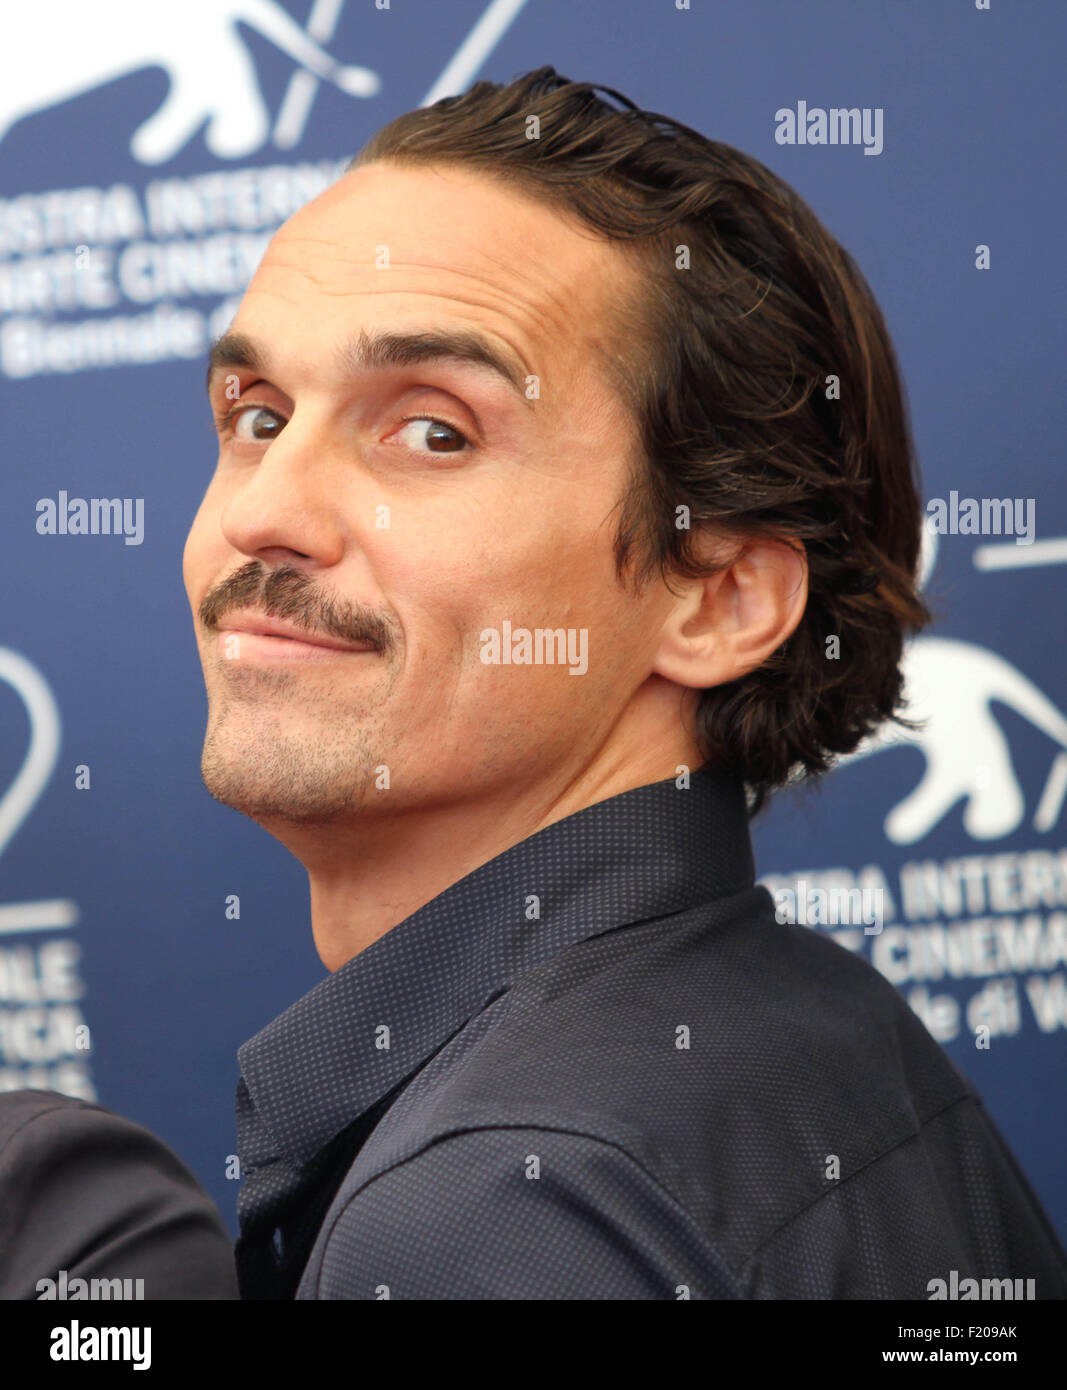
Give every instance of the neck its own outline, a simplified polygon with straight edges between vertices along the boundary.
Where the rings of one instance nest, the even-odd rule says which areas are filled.
[[[344,823],[321,826],[262,823],[302,861],[309,873],[312,927],[316,948],[325,966],[333,972],[467,874],[546,827],[588,806],[635,788],[676,776],[680,764],[694,770],[704,762],[696,744],[678,728],[676,708],[673,719],[658,726],[669,734],[627,741],[624,752],[606,745],[588,767],[560,772],[516,789],[515,777],[500,778],[491,789],[472,793],[464,787],[445,797],[382,812],[369,803]]]

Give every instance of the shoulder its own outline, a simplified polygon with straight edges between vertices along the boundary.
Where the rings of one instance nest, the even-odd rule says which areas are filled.
[[[156,1135],[134,1121],[94,1103],[58,1093],[27,1089],[0,1095],[0,1171],[9,1184],[24,1177],[36,1187],[44,1176],[60,1177],[73,1155],[83,1160],[90,1156],[106,1157],[117,1166],[133,1169],[148,1161],[164,1178],[194,1185],[195,1180],[175,1153]],[[85,1163],[79,1165],[84,1176]]]
[[[73,1278],[142,1278],[146,1298],[237,1298],[231,1243],[214,1203],[176,1154],[151,1131],[103,1107],[57,1093],[27,1090],[0,1095],[0,1246],[5,1252],[0,1298],[36,1299],[40,1281],[56,1280],[63,1269]]]
[[[324,1299],[664,1299],[736,1297],[736,1288],[679,1202],[622,1147],[574,1130],[517,1125],[484,1127],[446,1134],[366,1182],[335,1209],[324,1232],[315,1288],[304,1295]]]
[[[720,1160],[732,1165],[757,1151],[779,1155],[802,1148],[811,1160],[826,1153],[821,1134],[843,1134],[856,1162],[869,1162],[945,1107],[971,1094],[969,1085],[895,988],[863,959],[808,928],[777,923],[769,893],[756,888],[716,904],[582,941],[517,978],[495,1024],[449,1081],[449,1107],[458,1119],[573,1127],[622,1146],[667,1181],[672,1157],[681,1173],[704,1174]]]
[[[356,1162],[329,1215],[302,1298],[609,1298],[920,1297],[915,1272],[991,1264],[991,1273],[1038,1259],[1054,1285],[1060,1256],[1040,1228],[1042,1218],[969,1085],[900,995],[866,961],[806,929],[776,923],[769,895],[760,890],[701,910],[586,940],[525,973],[478,1020],[474,1043],[460,1036],[402,1096],[394,1138]]]
[[[445,1164],[450,1153],[462,1157],[456,1181],[492,1185],[532,1214],[548,1195],[574,1202],[564,1187],[525,1179],[521,1168],[537,1134],[572,1163],[595,1202],[598,1166],[609,1165],[618,1178],[642,1174],[647,1197],[682,1214],[706,1251],[739,1276],[761,1244],[828,1193],[828,1170],[854,1176],[914,1137],[935,1115],[972,1095],[969,1087],[896,990],[865,961],[807,929],[777,923],[769,893],[757,888],[710,906],[585,940],[519,976],[496,1007],[500,1014],[458,1065],[441,1067],[447,1078],[423,1106],[416,1079],[411,1100],[421,1112],[422,1142],[440,1139],[441,1153],[419,1160],[419,1170]],[[478,1131],[480,1137],[447,1137],[463,1130]]]

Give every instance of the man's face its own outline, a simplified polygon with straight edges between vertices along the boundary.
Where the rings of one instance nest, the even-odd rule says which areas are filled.
[[[634,426],[610,387],[598,351],[626,353],[633,345],[611,341],[611,309],[633,285],[619,251],[502,184],[455,166],[407,169],[379,163],[354,170],[287,223],[272,240],[230,330],[242,336],[215,373],[211,396],[216,417],[235,411],[221,430],[219,462],[189,535],[183,562],[210,702],[202,771],[213,795],[255,817],[324,822],[373,804],[389,811],[511,792],[542,780],[546,790],[568,788],[596,758],[645,679],[669,596],[656,584],[638,598],[616,576],[611,542],[634,447]],[[361,333],[475,335],[513,371],[519,390],[484,365],[450,359],[355,361],[352,346]],[[568,630],[568,655],[549,643],[538,663],[507,662],[519,630]],[[319,647],[262,631],[268,612],[281,617]]]

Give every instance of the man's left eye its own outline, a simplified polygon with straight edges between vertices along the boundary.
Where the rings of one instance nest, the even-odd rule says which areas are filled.
[[[404,423],[402,428],[397,432],[403,442],[414,449],[441,453],[462,451],[469,443],[466,437],[458,430],[446,422],[432,417],[411,417]]]

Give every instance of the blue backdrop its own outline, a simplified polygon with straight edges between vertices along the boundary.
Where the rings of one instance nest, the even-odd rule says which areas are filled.
[[[1058,150],[1067,11],[1059,1],[889,0],[678,0],[398,0],[390,6],[341,0],[38,0],[0,15],[0,545],[6,582],[0,633],[0,1087],[45,1086],[98,1100],[154,1129],[190,1163],[235,1229],[233,1098],[237,1047],[325,975],[312,946],[304,870],[258,827],[210,800],[198,777],[206,700],[179,568],[184,537],[215,463],[213,426],[202,394],[203,352],[228,319],[272,228],[327,183],[372,132],[398,113],[487,77],[500,81],[547,62],[569,77],[603,83],[758,157],[795,186],[859,262],[885,311],[906,379],[927,500],[944,500],[942,533],[929,536],[926,588],[939,622],[907,651],[908,682],[924,732],[894,745],[876,741],[813,792],[789,794],[755,823],[759,872],[771,888],[876,888],[884,908],[880,932],[815,920],[891,978],[983,1094],[1064,1238],[1067,1234],[1063,1104],[1067,1032],[1067,673],[1062,600],[1067,528],[1062,472],[1065,193]],[[110,525],[79,532],[77,498],[129,500]],[[820,112],[856,109],[855,127],[820,143]],[[1010,501],[971,528],[967,499]]]

